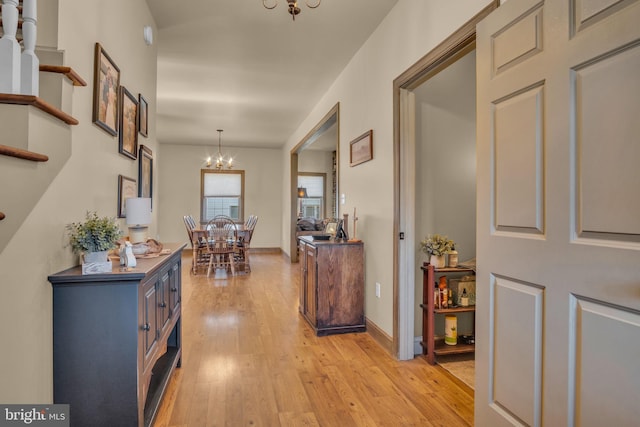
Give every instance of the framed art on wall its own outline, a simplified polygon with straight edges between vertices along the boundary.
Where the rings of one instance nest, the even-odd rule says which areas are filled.
[[[119,174],[118,179],[118,218],[126,218],[126,207],[125,202],[127,198],[134,198],[138,196],[137,184],[136,180]]]
[[[119,115],[118,94],[120,83],[120,70],[100,44],[96,43],[95,47],[94,80],[93,122],[100,127],[113,136],[117,135],[119,123],[118,122]]]
[[[369,130],[352,141],[350,143],[350,166],[352,167],[361,163],[371,160],[373,157],[373,149],[372,145],[373,141],[373,130]]]
[[[140,144],[139,155],[139,164],[138,181],[139,185],[138,192],[138,197],[151,198],[152,200],[153,182],[153,163],[152,150],[146,146]],[[153,201],[151,201],[152,205],[153,207]]]
[[[137,118],[138,102],[136,98],[123,86],[120,91],[120,122],[119,145],[119,152],[124,155],[133,159],[137,159],[138,144],[137,137],[138,133],[137,128]]]
[[[145,137],[148,137],[148,103],[144,97],[139,93],[138,114],[138,127],[139,133]]]

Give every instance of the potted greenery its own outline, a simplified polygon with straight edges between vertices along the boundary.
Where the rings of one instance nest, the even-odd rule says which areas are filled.
[[[433,264],[435,268],[443,268],[445,265],[445,255],[454,248],[454,242],[445,236],[438,234],[427,235],[427,238],[421,241],[421,250],[430,256],[429,264]]]
[[[83,275],[85,272],[84,264],[109,263],[108,256],[108,251],[116,246],[116,241],[121,237],[122,233],[115,219],[107,217],[98,217],[97,212],[87,212],[85,221],[67,225],[69,236],[70,244],[74,253],[83,254],[84,259],[83,268]],[[102,266],[101,269],[106,270],[106,266]]]

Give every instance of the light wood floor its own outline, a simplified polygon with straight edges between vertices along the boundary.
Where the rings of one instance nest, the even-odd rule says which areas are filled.
[[[473,391],[441,368],[428,365],[422,357],[402,362],[392,359],[367,333],[339,335],[317,338],[298,312],[298,264],[290,264],[284,256],[272,254],[252,254],[252,270],[250,274],[229,279],[210,279],[189,274],[190,256],[183,257],[183,293],[182,318],[183,348],[182,367],[177,369],[169,385],[155,422],[154,427],[255,426],[473,426]]]

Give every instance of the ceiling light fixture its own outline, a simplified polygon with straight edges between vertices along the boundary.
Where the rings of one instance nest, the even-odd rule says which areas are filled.
[[[299,14],[301,10],[298,6],[297,0],[287,0],[288,6],[288,11],[292,16],[293,20],[295,20],[295,16]],[[267,0],[263,0],[263,6],[267,9],[273,9],[278,5],[277,0],[275,0],[273,6],[267,6]],[[313,5],[310,4],[305,0],[305,3],[309,8],[313,9],[317,8],[320,4],[322,0],[317,0],[317,4]]]
[[[215,168],[219,170],[224,169],[225,165],[228,169],[232,169],[233,163],[233,159],[230,155],[227,160],[226,156],[223,156],[221,149],[221,135],[223,131],[222,129],[218,129],[217,131],[219,134],[218,151],[216,155],[215,162]],[[212,158],[208,156],[206,166],[208,167],[212,167]]]

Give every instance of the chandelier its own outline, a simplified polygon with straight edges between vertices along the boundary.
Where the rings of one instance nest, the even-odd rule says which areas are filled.
[[[232,165],[233,159],[230,155],[228,159],[222,154],[221,149],[221,133],[224,131],[221,129],[216,130],[219,134],[218,151],[215,158],[215,168],[219,170],[224,169],[225,165],[228,169],[232,169],[233,163]],[[212,158],[208,156],[206,166],[208,167],[212,167]]]
[[[295,16],[299,14],[301,10],[298,6],[297,0],[287,0],[288,6],[288,11],[292,16],[293,20],[295,20]],[[267,6],[267,0],[263,0],[263,6],[267,9],[273,9],[278,5],[277,0],[274,0],[273,6]],[[321,4],[321,0],[317,0],[317,4],[313,5],[310,4],[305,0],[305,4],[310,8],[315,9]]]

